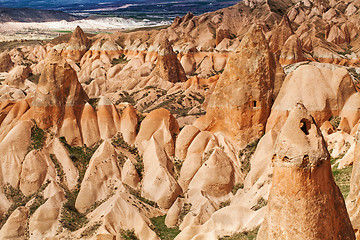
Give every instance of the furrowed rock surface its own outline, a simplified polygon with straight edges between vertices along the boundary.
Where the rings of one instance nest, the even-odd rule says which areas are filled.
[[[244,37],[240,45],[230,58],[223,73],[218,81],[214,91],[210,98],[207,110],[206,119],[209,124],[208,130],[214,131],[220,131],[230,136],[243,147],[248,143],[255,139],[260,137],[264,132],[267,119],[270,113],[272,103],[276,65],[275,61],[262,30],[259,26],[253,26]]]
[[[56,126],[61,127],[64,119],[66,109],[67,107],[70,112],[72,109],[77,119],[81,117],[76,115],[82,110],[88,98],[77,78],[76,72],[69,65],[56,51],[52,51],[48,55],[44,69],[40,77],[37,89],[31,105],[33,110],[33,117],[40,128],[46,129],[52,126]]]

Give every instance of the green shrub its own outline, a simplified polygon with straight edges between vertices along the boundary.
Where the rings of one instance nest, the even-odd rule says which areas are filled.
[[[337,129],[341,121],[341,117],[339,116],[333,116],[331,117],[330,117],[329,121],[335,130],[336,129]]]
[[[156,217],[150,219],[154,229],[153,229],[158,236],[161,240],[171,240],[175,238],[180,232],[181,231],[177,228],[169,228],[165,225],[165,221],[166,215],[162,216]]]
[[[258,231],[259,231],[259,228],[257,228],[251,231],[245,231],[240,233],[236,233],[230,236],[228,236],[220,237],[219,240],[256,240]]]
[[[127,60],[125,55],[123,53],[119,58],[115,59],[114,58],[111,62],[112,66],[114,66],[118,64],[122,64],[127,63],[130,61],[128,60]]]
[[[243,189],[244,188],[244,184],[242,183],[237,183],[237,185],[236,183],[231,191],[234,195],[236,194],[239,189]]]
[[[82,232],[81,237],[85,237],[93,235],[96,231],[101,225],[101,223],[99,222],[97,222],[91,226],[87,228]]]
[[[219,207],[220,209],[226,207],[230,205],[231,201],[230,200],[226,200],[228,201],[221,202]]]
[[[152,201],[141,196],[141,194],[140,190],[136,190],[126,184],[124,184],[127,188],[129,191],[129,193],[139,200],[153,207],[157,208],[158,206],[156,202]]]
[[[45,143],[46,139],[46,135],[45,131],[38,127],[34,120],[34,124],[31,130],[31,133],[30,144],[28,148],[28,152],[35,149],[36,150],[42,149],[42,148]]]
[[[239,155],[240,160],[241,164],[241,170],[246,173],[250,172],[251,168],[250,159],[251,157],[254,153],[259,142],[260,138],[248,144],[244,149],[240,150]]]
[[[81,228],[87,224],[88,220],[85,214],[79,213],[75,206],[76,199],[78,195],[79,191],[79,187],[71,191],[66,188],[63,187],[65,192],[65,196],[67,200],[63,205],[61,212],[60,222],[62,226],[70,231],[75,231]]]
[[[12,204],[7,211],[2,217],[0,220],[0,229],[6,222],[9,217],[17,208],[21,206],[25,206],[27,202],[34,198],[34,199],[33,203],[29,206],[30,210],[30,215],[32,215],[36,210],[39,207],[48,199],[43,199],[43,192],[48,185],[49,185],[50,181],[46,181],[36,192],[26,197],[21,191],[19,188],[15,188],[13,187],[9,184],[5,184],[3,187],[3,192],[5,196]]]
[[[134,165],[136,170],[140,177],[144,176],[143,175],[144,169],[143,159],[141,155],[139,153],[136,147],[134,146],[129,145],[123,138],[122,134],[120,133],[119,133],[113,137],[112,140],[112,145],[115,147],[120,147],[126,150],[127,150],[133,155],[137,162]]]
[[[179,216],[180,222],[182,222],[184,218],[191,210],[192,204],[190,203],[184,203],[184,204],[180,212]]]
[[[122,230],[124,229],[120,230],[120,234],[122,239],[125,240],[138,240],[138,238],[135,233],[134,230]]]
[[[258,200],[257,204],[252,207],[251,209],[255,211],[256,211],[267,205],[267,201],[262,197],[261,196]]]
[[[91,148],[86,146],[86,145],[82,147],[74,146],[69,145],[64,137],[59,138],[61,142],[67,150],[69,154],[71,159],[77,168],[79,172],[79,182],[82,182],[84,175],[90,160],[92,156],[102,142],[102,141],[99,142],[92,147]]]
[[[337,169],[337,164],[332,167],[332,171],[335,182],[338,186],[344,198],[345,199],[346,199],[349,193],[350,189],[350,183],[352,172],[353,166],[347,166],[341,169]],[[340,158],[332,158],[331,161],[332,164],[335,164],[336,160],[337,160],[343,157],[343,156],[338,157]]]

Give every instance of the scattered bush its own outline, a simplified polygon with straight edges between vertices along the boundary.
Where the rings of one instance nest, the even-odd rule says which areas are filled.
[[[36,210],[39,207],[48,199],[43,199],[43,192],[48,185],[49,185],[50,181],[47,181],[34,193],[26,197],[21,191],[19,188],[15,188],[13,187],[9,184],[5,184],[3,187],[3,192],[5,196],[12,204],[7,211],[2,217],[0,220],[0,229],[6,222],[9,217],[17,208],[21,206],[25,206],[30,200],[34,198],[34,199],[33,203],[29,206],[30,210],[30,215],[32,215]]]
[[[256,240],[258,231],[259,231],[259,228],[257,228],[251,231],[245,231],[240,233],[236,233],[230,236],[228,236],[220,237],[219,240]]]
[[[122,64],[127,63],[130,61],[128,60],[127,60],[125,55],[123,53],[119,58],[115,59],[114,58],[111,62],[112,66],[114,66],[118,64]]]
[[[137,198],[139,200],[153,207],[157,208],[158,206],[156,202],[152,201],[141,196],[141,194],[140,190],[136,190],[126,184],[124,184],[127,188],[128,189],[130,194]]]
[[[339,116],[334,116],[330,117],[329,121],[335,130],[337,129],[341,121],[341,117]]]
[[[237,185],[236,183],[231,191],[234,195],[236,194],[239,189],[243,189],[244,188],[244,184],[242,183],[237,183]]]
[[[134,230],[123,230],[123,228],[120,232],[121,238],[124,240],[138,240],[138,238],[135,233]]]
[[[150,219],[152,224],[153,224],[153,229],[157,235],[161,240],[171,240],[175,238],[180,232],[181,231],[177,228],[169,228],[165,225],[165,221],[166,215],[162,216],[156,217]]]
[[[230,205],[231,202],[232,201],[228,200],[224,202],[221,202],[219,207],[220,209],[226,207]]]
[[[258,200],[257,204],[252,207],[251,209],[255,211],[256,211],[267,205],[267,201],[262,197],[261,196]]]
[[[259,142],[260,138],[248,144],[244,149],[240,150],[239,155],[240,160],[241,164],[241,170],[246,173],[250,172],[251,168],[250,159],[251,157],[254,153],[256,149]]]
[[[180,223],[182,222],[184,218],[191,210],[192,204],[190,203],[184,203],[184,204],[180,212],[179,217]]]
[[[87,228],[82,232],[81,237],[85,237],[93,235],[96,231],[101,225],[101,223],[99,222],[97,222],[91,226]]]
[[[348,166],[338,170],[337,165],[338,164],[334,165],[337,160],[343,157],[341,156],[338,158],[333,158],[331,159],[332,167],[332,171],[335,182],[338,186],[344,198],[345,199],[346,199],[349,193],[350,189],[350,183],[352,172],[353,166]]]
[[[86,145],[82,147],[74,146],[69,145],[64,137],[59,138],[61,142],[67,150],[69,154],[71,159],[77,168],[79,172],[79,182],[81,182],[82,181],[86,170],[90,160],[92,156],[102,142],[102,141],[99,142],[92,147],[91,148],[86,146]]]
[[[45,131],[38,127],[34,120],[34,125],[31,130],[31,133],[30,144],[28,148],[28,152],[35,149],[36,150],[42,149],[43,145],[45,144],[46,136],[46,135]]]
[[[61,223],[63,227],[73,232],[81,228],[87,224],[88,220],[85,214],[79,213],[75,207],[76,198],[77,198],[79,191],[79,187],[74,190],[71,191],[66,188],[63,187],[67,201],[63,204],[61,211],[60,223]]]

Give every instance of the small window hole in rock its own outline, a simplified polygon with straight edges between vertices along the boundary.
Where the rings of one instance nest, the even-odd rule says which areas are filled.
[[[306,134],[304,135],[308,135],[309,133],[310,127],[311,129],[311,124],[309,120],[305,119],[302,119],[300,122],[300,129]]]

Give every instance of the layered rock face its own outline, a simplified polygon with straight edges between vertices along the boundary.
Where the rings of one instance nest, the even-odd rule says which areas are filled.
[[[68,113],[69,114],[74,114],[77,120],[81,116],[77,116],[81,111],[85,104],[88,98],[77,78],[76,72],[69,65],[56,51],[52,51],[47,58],[45,66],[40,78],[34,98],[31,105],[33,110],[33,117],[40,128],[46,129],[52,126],[61,126]]]
[[[259,231],[257,239],[355,239],[354,233],[345,205],[342,195],[333,178],[330,165],[329,156],[325,143],[320,131],[311,116],[302,104],[297,104],[292,108],[286,121],[278,136],[272,161],[274,165],[273,181],[268,202],[268,207],[267,214]]]
[[[273,55],[270,51],[267,41],[260,26],[253,26],[245,36],[237,49],[230,58],[223,73],[218,81],[214,91],[210,98],[207,110],[206,119],[210,124],[209,130],[214,131],[221,131],[233,137],[241,146],[245,146],[249,142],[259,137],[264,133],[264,129],[267,118],[269,116],[272,103],[276,64]]]

